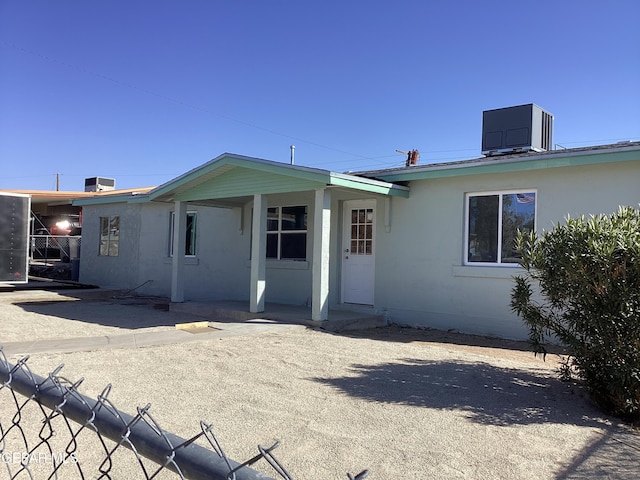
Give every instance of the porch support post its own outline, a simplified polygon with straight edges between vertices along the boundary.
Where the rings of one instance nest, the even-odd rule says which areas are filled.
[[[261,194],[254,194],[253,210],[252,229],[253,234],[251,248],[251,274],[250,297],[250,313],[256,313],[263,312],[265,307],[266,267],[266,235],[267,213],[267,201],[265,196]]]
[[[186,226],[187,206],[186,202],[176,201],[174,212],[173,239],[172,274],[171,279],[171,302],[179,303],[184,301],[184,272],[186,232]]]
[[[315,191],[313,242],[312,281],[312,320],[317,321],[324,321],[328,319],[329,271],[330,249],[330,227],[331,205],[331,194],[329,190],[323,188]]]

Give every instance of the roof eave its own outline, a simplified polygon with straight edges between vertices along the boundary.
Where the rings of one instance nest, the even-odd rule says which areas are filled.
[[[184,187],[188,187],[190,183],[196,184],[198,179],[216,170],[229,165],[240,168],[244,168],[282,175],[315,182],[319,185],[333,186],[340,186],[380,194],[404,197],[409,197],[409,188],[386,182],[355,175],[343,174],[317,168],[294,165],[235,154],[224,153],[203,165],[192,170],[158,187],[149,193],[149,199],[153,201],[171,201],[177,192]]]
[[[289,176],[294,176],[302,179],[311,180],[321,183],[328,183],[331,176],[331,171],[308,167],[292,165],[274,161],[228,153],[223,154],[204,164],[191,170],[180,176],[158,187],[150,192],[150,200],[159,200],[171,198],[174,192],[203,176],[215,170],[228,165],[273,173],[285,174]]]
[[[346,174],[341,174],[333,173],[331,177],[330,185],[344,187],[357,190],[389,196],[395,196],[404,198],[408,198],[411,190],[407,187],[384,181],[377,180],[364,177]]]
[[[506,158],[502,157],[489,157],[448,163],[429,165],[399,169],[359,172],[358,175],[369,176],[392,182],[407,181],[467,175],[491,173],[505,173],[519,171],[533,170],[625,161],[640,160],[640,145],[635,144],[631,146],[622,146],[609,149],[596,149],[590,150],[582,149],[575,151],[557,151]]]
[[[95,196],[87,198],[81,198],[72,200],[72,206],[79,206],[100,205],[116,203],[143,203],[149,201],[149,193],[131,193],[115,195]]]

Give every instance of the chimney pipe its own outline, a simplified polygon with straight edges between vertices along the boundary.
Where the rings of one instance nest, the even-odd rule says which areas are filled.
[[[290,163],[292,165],[294,165],[294,155],[295,147],[296,146],[292,145],[290,147],[291,152]]]

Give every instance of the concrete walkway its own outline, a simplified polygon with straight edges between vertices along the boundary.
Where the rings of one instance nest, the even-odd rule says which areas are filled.
[[[250,313],[249,308],[249,302],[235,301],[217,301],[215,302],[193,302],[171,303],[169,307],[171,312],[184,313],[215,319],[222,319],[234,322],[242,322],[258,320],[269,320],[278,322],[298,324],[333,332],[341,332],[353,330],[359,330],[382,327],[386,326],[388,322],[384,315],[377,314],[373,308],[361,306],[345,306],[341,308],[333,308],[329,310],[328,319],[324,321],[312,321],[310,307],[301,305],[290,305],[274,303],[266,303],[264,311],[259,313]]]
[[[7,356],[41,353],[68,353],[75,352],[153,346],[200,341],[242,335],[254,335],[265,332],[273,332],[306,328],[301,325],[283,324],[266,320],[255,320],[250,322],[231,323],[209,322],[207,328],[199,328],[192,331],[185,329],[135,332],[126,334],[37,340],[4,343],[0,343],[3,350]]]
[[[238,303],[217,305],[211,304],[173,304],[175,309],[171,307],[166,299],[154,297],[140,297],[129,295],[125,292],[101,289],[72,289],[69,285],[52,282],[30,282],[26,285],[10,286],[0,289],[0,306],[5,316],[11,317],[12,321],[4,320],[1,325],[0,345],[7,356],[20,356],[39,353],[65,353],[167,345],[237,336],[306,328],[302,323],[293,321],[292,312],[272,306],[270,313],[274,319],[254,318],[260,315],[243,312],[244,304]]]
[[[67,283],[37,282],[3,289],[0,303],[22,305],[27,309],[43,314],[47,310],[36,305],[60,304],[57,315],[66,320],[78,319],[88,325],[106,325],[117,328],[88,328],[85,335],[79,336],[72,333],[59,338],[62,329],[43,325],[19,337],[31,340],[7,341],[7,334],[0,340],[0,344],[6,355],[25,355],[39,353],[65,353],[174,344],[243,335],[254,335],[268,331],[272,332],[309,327],[335,332],[373,328],[387,325],[384,317],[368,311],[331,310],[328,322],[312,322],[309,307],[277,304],[267,304],[263,313],[250,313],[248,302],[230,301],[169,303],[167,299],[152,297],[137,297],[126,292],[100,289],[75,289]],[[123,317],[114,322],[112,318],[102,318],[102,308],[93,308],[83,313],[76,302],[80,300],[96,306],[110,304],[142,307],[133,312],[123,313]],[[158,318],[164,315],[170,317],[159,322]],[[64,303],[75,308],[62,309]],[[200,328],[187,328],[197,323]]]

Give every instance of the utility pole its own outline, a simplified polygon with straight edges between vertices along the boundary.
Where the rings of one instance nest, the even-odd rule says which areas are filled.
[[[406,154],[407,158],[405,164],[406,167],[412,166],[417,164],[419,159],[419,150],[415,149],[408,151],[404,151],[396,149],[396,153]]]

